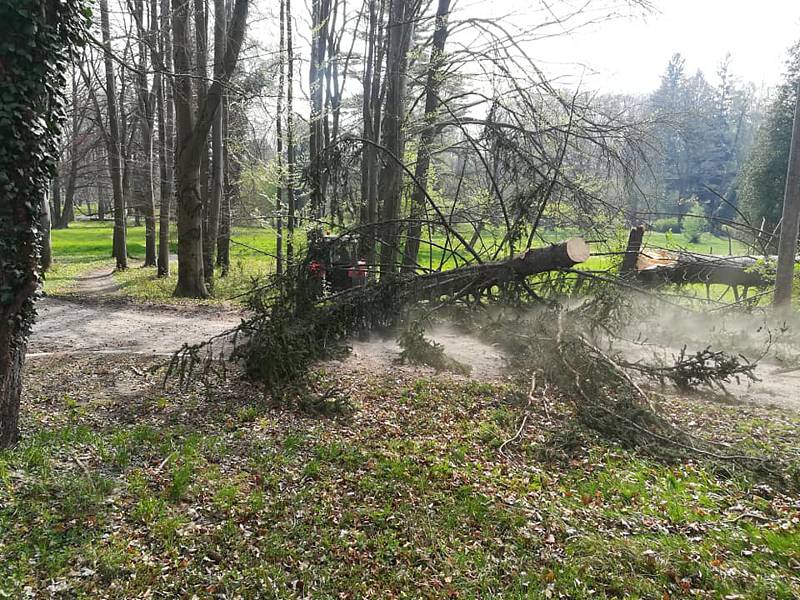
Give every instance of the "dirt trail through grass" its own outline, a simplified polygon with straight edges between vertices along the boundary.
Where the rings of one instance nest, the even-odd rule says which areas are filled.
[[[58,352],[87,352],[153,354],[169,354],[185,343],[199,342],[233,327],[239,323],[244,313],[224,307],[190,305],[164,305],[130,302],[118,296],[119,289],[112,275],[113,271],[107,267],[80,276],[70,297],[46,297],[38,303],[38,315],[29,344],[29,357]]]

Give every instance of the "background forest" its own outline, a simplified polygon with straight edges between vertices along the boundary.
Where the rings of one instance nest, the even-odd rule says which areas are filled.
[[[525,56],[523,45],[554,34],[555,27],[585,28],[621,10],[630,15],[643,8],[637,4],[604,4],[591,10],[538,15],[524,28],[509,21],[487,22],[446,2],[354,3],[320,0],[307,5],[251,6],[250,27],[245,29],[246,3],[209,6],[206,2],[178,6],[141,0],[100,7],[92,40],[68,74],[68,122],[61,140],[62,152],[50,198],[53,229],[63,229],[78,221],[115,219],[115,243],[124,244],[125,227],[144,227],[144,247],[132,254],[167,277],[178,224],[178,258],[183,270],[175,295],[206,296],[213,286],[214,266],[229,273],[232,230],[234,256],[251,257],[267,270],[280,272],[306,242],[306,230],[315,226],[341,231],[356,228],[362,236],[361,251],[368,263],[386,271],[398,263],[420,266],[420,251],[431,262],[450,226],[462,231],[465,245],[506,253],[553,231],[593,228],[606,236],[619,227],[646,224],[651,231],[685,235],[671,239],[696,244],[704,231],[762,250],[775,244],[791,135],[792,89],[800,68],[800,45],[789,50],[784,83],[772,90],[739,79],[729,55],[721,56],[716,73],[690,72],[678,53],[665,65],[660,86],[647,95],[597,94],[576,84],[560,86]],[[181,191],[190,170],[198,168],[197,204]],[[127,266],[127,253],[114,246],[119,269]],[[171,283],[153,284],[148,292],[165,295],[175,276]],[[134,288],[140,289],[150,276],[136,274]],[[192,257],[203,254],[203,267]]]

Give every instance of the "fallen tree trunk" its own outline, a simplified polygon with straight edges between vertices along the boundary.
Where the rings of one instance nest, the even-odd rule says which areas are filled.
[[[293,383],[302,382],[309,366],[315,361],[330,355],[331,350],[341,347],[348,338],[364,330],[393,326],[403,316],[405,308],[419,301],[439,302],[480,295],[493,286],[511,284],[538,273],[569,268],[588,259],[590,255],[588,244],[580,238],[572,238],[563,243],[528,250],[508,260],[488,263],[472,264],[451,270],[421,275],[393,274],[360,287],[351,288],[332,296],[317,299],[309,282],[311,256],[296,266],[296,271],[284,278],[278,295],[274,287],[263,289],[251,299],[251,306],[257,314],[229,333],[241,342],[232,355],[241,360],[249,377],[264,384],[266,391],[276,398],[290,389]],[[190,381],[200,368],[201,377],[213,370],[214,359],[210,343],[184,348],[174,356],[169,372],[178,372],[182,382]],[[207,350],[205,357],[200,355],[203,348]]]
[[[774,268],[771,264],[770,257],[762,258],[751,256],[721,256],[657,249],[643,249],[644,228],[640,226],[631,229],[627,246],[620,270],[621,274],[630,276],[632,274],[640,281],[650,284],[684,284],[688,283],[719,284],[737,287],[765,287],[774,284]]]
[[[774,269],[768,266],[763,259],[749,256],[726,257],[688,253],[677,253],[668,263],[648,264],[637,266],[637,279],[647,283],[671,283],[678,284],[689,283],[720,284],[732,286],[755,287],[765,287],[774,284]],[[642,254],[646,257],[647,251]]]
[[[564,242],[545,247],[528,249],[510,259],[486,263],[474,264],[446,271],[437,272],[409,278],[401,293],[404,302],[454,295],[480,293],[493,286],[502,284],[540,273],[569,268],[586,261],[590,256],[589,245],[582,238],[571,238]]]

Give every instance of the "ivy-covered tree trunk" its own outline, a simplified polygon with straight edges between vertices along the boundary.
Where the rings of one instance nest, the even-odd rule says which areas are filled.
[[[63,114],[63,88],[68,52],[86,25],[80,0],[3,0],[0,4],[0,22],[5,30],[0,43],[2,74],[0,78],[0,168],[0,314],[0,447],[8,447],[18,439],[18,421],[26,341],[35,316],[34,297],[40,281],[41,238],[41,222],[49,181],[55,173],[56,143]]]

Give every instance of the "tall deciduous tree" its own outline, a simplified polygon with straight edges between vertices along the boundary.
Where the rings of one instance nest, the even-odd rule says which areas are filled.
[[[192,102],[193,92],[189,38],[189,17],[187,3],[182,0],[173,0],[174,62],[176,71],[175,80],[175,105],[177,132],[176,139],[176,166],[178,233],[178,281],[175,292],[175,296],[202,298],[208,295],[204,274],[203,253],[203,206],[200,187],[200,168],[203,155],[206,151],[208,135],[224,90],[235,68],[243,41],[248,11],[249,0],[236,0],[232,13],[225,53],[219,78],[212,83],[195,113]]]
[[[26,342],[35,316],[34,297],[40,280],[41,222],[48,184],[55,172],[56,144],[64,112],[62,92],[69,51],[81,37],[86,24],[83,6],[79,0],[6,0],[0,4],[0,19],[5,31],[0,47],[3,75],[0,79],[0,183],[0,363],[0,448],[12,445],[18,438],[18,420]]]
[[[116,268],[122,270],[127,268],[126,220],[125,201],[123,190],[123,178],[121,162],[122,146],[123,140],[120,133],[120,125],[117,102],[115,69],[113,52],[111,47],[109,13],[107,0],[100,0],[99,5],[101,16],[101,32],[104,50],[104,61],[106,85],[106,97],[108,124],[107,147],[110,174],[112,186],[114,210],[113,255],[116,260]]]
[[[208,285],[212,287],[220,217],[220,210],[224,189],[223,121],[225,101],[227,94],[223,94],[222,100],[219,105],[213,118],[212,133],[212,164],[211,190],[209,196],[203,249],[204,255],[204,275]],[[224,0],[214,0],[214,60],[213,71],[215,80],[220,79],[223,74],[222,70],[225,51],[226,37],[226,13]]]
[[[417,159],[415,167],[415,184],[411,194],[411,211],[404,257],[404,264],[407,269],[414,270],[417,264],[417,257],[420,243],[421,225],[420,220],[423,215],[426,198],[426,190],[431,159],[431,149],[436,131],[436,122],[444,59],[444,49],[448,33],[447,24],[450,7],[450,0],[439,0],[436,16],[436,21],[426,78],[424,120],[424,125],[417,148]]]
[[[311,30],[312,34],[309,70],[309,91],[310,101],[309,134],[309,161],[310,173],[309,182],[310,186],[311,210],[314,218],[320,218],[322,214],[323,197],[322,170],[321,157],[324,145],[323,110],[323,102],[325,79],[325,68],[331,0],[311,0]]]
[[[143,159],[136,166],[136,175],[139,200],[136,207],[143,212],[145,220],[145,253],[144,266],[156,266],[155,184],[153,163],[154,145],[155,97],[156,91],[155,86],[160,85],[160,73],[153,80],[154,89],[151,91],[148,87],[147,69],[148,65],[148,43],[155,50],[153,36],[158,33],[152,21],[155,15],[151,14],[150,31],[146,30],[144,18],[144,0],[134,0],[133,11],[138,31],[138,57],[136,67],[136,90],[140,144]]]
[[[284,0],[280,0],[279,33],[279,76],[276,119],[276,159],[278,172],[277,177],[275,210],[276,218],[276,271],[279,276],[283,273],[284,252],[283,235],[283,216],[285,189],[283,167],[283,107],[285,76],[285,5]]]
[[[774,303],[776,307],[789,307],[791,302],[798,238],[798,228],[800,224],[800,84],[798,84],[795,94],[795,108],[793,120],[793,126],[785,187],[785,194],[782,213],[780,236],[778,248],[778,260],[775,287]]]
[[[294,234],[296,222],[296,211],[294,189],[294,175],[295,159],[294,136],[293,101],[294,69],[294,56],[291,0],[285,0],[286,50],[287,72],[287,79],[286,83],[287,89],[286,146],[286,183],[287,205],[287,224],[286,257],[287,266],[291,266],[294,259]]]
[[[159,72],[155,75],[159,83],[158,87],[157,102],[160,185],[159,228],[157,271],[159,277],[167,277],[170,272],[170,218],[172,199],[174,192],[173,146],[174,124],[172,81],[160,72],[172,70],[172,55],[170,5],[169,0],[161,0],[159,52],[154,54],[154,65]]]
[[[386,154],[379,178],[379,195],[383,203],[380,243],[380,270],[382,275],[395,271],[399,237],[399,224],[403,179],[403,160],[405,144],[405,136],[403,130],[405,115],[405,99],[408,55],[418,4],[418,0],[391,0],[388,24],[388,43],[386,85],[386,96],[383,119],[383,144]]]

